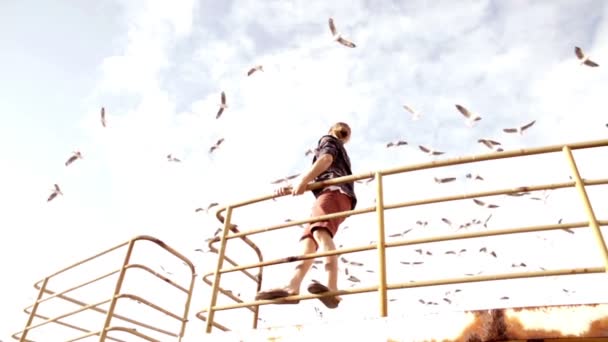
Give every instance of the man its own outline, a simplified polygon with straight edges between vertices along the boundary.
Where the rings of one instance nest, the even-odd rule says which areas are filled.
[[[282,195],[291,194],[295,196],[303,194],[311,181],[317,182],[345,176],[352,175],[350,160],[344,146],[350,139],[351,129],[346,123],[338,122],[331,127],[328,133],[319,140],[311,168],[295,183],[295,187],[290,185],[275,190],[275,195]],[[315,217],[354,209],[357,201],[354,191],[354,182],[312,190],[316,199],[310,216]],[[333,238],[337,232],[339,226],[346,218],[342,217],[328,220],[310,223],[306,228],[300,239],[303,250],[302,254],[310,254],[316,252],[320,246],[323,251],[335,250]],[[313,263],[313,259],[300,261],[288,285],[284,287],[260,292],[256,295],[256,300],[276,299],[299,294],[301,283]],[[312,283],[307,287],[310,293],[317,294],[337,290],[338,266],[338,255],[326,256],[325,267],[328,274],[327,286],[317,282]],[[319,298],[329,308],[336,308],[341,300],[338,296]],[[277,304],[297,304],[299,300],[289,301],[285,300]]]

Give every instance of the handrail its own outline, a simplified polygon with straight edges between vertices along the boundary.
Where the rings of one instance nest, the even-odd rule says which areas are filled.
[[[38,291],[38,296],[32,305],[26,307],[24,311],[30,315],[24,329],[12,335],[13,338],[22,341],[30,341],[27,337],[28,332],[48,324],[53,323],[81,332],[86,333],[69,341],[75,341],[94,336],[99,336],[100,341],[109,340],[122,341],[107,335],[109,331],[123,331],[139,337],[149,341],[158,341],[136,329],[110,325],[112,318],[116,318],[135,325],[172,337],[177,337],[179,341],[183,338],[188,317],[189,308],[196,277],[194,265],[189,259],[159,239],[146,235],[139,235],[129,240],[62,269],[33,284]],[[151,301],[134,294],[121,293],[122,283],[128,269],[139,268],[161,280],[161,284],[168,284],[186,294],[183,312],[178,314],[165,309]],[[189,286],[185,287],[164,276],[147,266],[139,264],[130,264],[129,261],[136,242],[146,240],[157,245],[179,260],[189,268],[191,276]],[[122,266],[118,269],[107,273],[61,291],[54,291],[48,288],[49,280],[92,260],[126,246],[127,248]],[[114,312],[117,301],[122,298],[132,300],[143,304],[154,310],[179,321],[181,325],[180,331],[176,333],[161,329],[154,325],[147,324],[118,314]],[[109,298],[90,304],[71,297],[67,294],[91,284],[114,275],[118,275],[113,295]],[[102,329],[98,331],[94,331],[80,327],[74,324],[62,321],[62,319],[72,316],[87,310],[91,310],[105,315],[105,322]],[[51,299],[63,300],[81,307],[51,318],[38,313],[40,304],[49,303]],[[33,324],[33,317],[43,318],[42,322]],[[108,309],[98,307],[107,303],[111,304]],[[45,298],[45,294],[51,294]]]
[[[245,269],[241,272],[250,279],[257,283],[256,291],[260,290],[263,277],[263,268],[260,267],[256,276],[255,276]],[[263,256],[261,251],[257,245],[247,237],[243,236],[241,240],[254,250],[258,258],[259,262],[263,262]],[[252,326],[256,330],[259,316],[259,306],[251,306],[247,308],[253,312],[253,321]],[[218,254],[219,258],[219,250],[214,245],[214,244],[222,241],[218,236],[208,241],[208,247],[212,253]],[[225,290],[218,286],[218,291],[232,300],[238,303],[242,303],[243,301],[229,291]],[[208,285],[213,287],[214,281],[209,280],[209,277],[215,276],[215,273],[207,273],[201,279]],[[238,234],[239,232],[237,225],[233,224],[225,225],[224,230],[228,229]],[[202,311],[197,312],[196,317],[204,321],[208,318],[203,314],[207,311],[202,310]],[[237,265],[236,262],[224,254],[221,258],[233,265]],[[229,330],[224,326],[216,322],[213,325],[223,330]]]
[[[585,273],[596,273],[608,271],[608,251],[599,225],[607,225],[608,221],[596,218],[587,196],[585,186],[602,185],[608,184],[608,179],[584,180],[580,176],[571,150],[608,146],[608,139],[600,140],[488,153],[484,154],[452,158],[352,175],[309,184],[306,190],[314,190],[327,186],[367,179],[375,179],[377,187],[376,206],[347,211],[294,221],[243,231],[228,229],[232,225],[231,218],[232,211],[238,208],[280,197],[276,195],[266,195],[220,207],[216,212],[216,217],[225,227],[214,242],[220,242],[216,270],[204,276],[215,276],[213,283],[207,282],[212,288],[210,305],[201,312],[208,312],[206,319],[206,332],[210,333],[217,325],[213,320],[214,312],[224,310],[272,304],[283,300],[310,299],[342,294],[349,294],[378,291],[380,302],[380,316],[388,316],[387,291],[400,288],[482,281]],[[388,284],[386,280],[386,262],[385,249],[387,248],[424,243],[528,232],[560,229],[581,228],[586,226],[591,228],[602,253],[604,266],[575,269],[547,270],[536,272],[528,272],[490,275],[397,284]],[[588,221],[496,230],[483,232],[471,232],[425,238],[386,242],[384,230],[384,210],[491,196],[572,187],[576,187],[581,197]],[[552,184],[534,185],[439,197],[389,204],[384,204],[382,177],[394,174],[492,160],[559,152],[564,152],[572,173],[572,181]],[[217,292],[226,292],[220,286],[220,278],[222,274],[237,271],[244,272],[248,269],[257,267],[261,269],[266,266],[332,255],[353,253],[373,249],[378,249],[379,285],[356,289],[335,291],[316,295],[297,295],[275,300],[261,300],[220,306],[216,305]],[[229,263],[235,267],[222,268],[223,261],[230,259],[225,258],[227,244],[229,240],[293,226],[338,217],[353,216],[374,211],[378,214],[378,241],[373,245],[354,247],[325,252],[320,252],[265,261],[260,257],[258,262],[241,266],[230,260]]]
[[[490,160],[505,159],[513,157],[517,157],[559,152],[566,146],[573,150],[608,146],[608,139],[604,139],[585,142],[576,142],[565,144],[560,144],[516,150],[507,150],[499,152],[491,152],[483,154],[467,156],[448,158],[442,160],[438,160],[377,171],[384,176],[400,173],[457,165]],[[335,185],[367,179],[374,178],[376,172],[366,172],[355,175],[345,176],[323,181],[312,183],[307,186],[306,191],[314,190],[331,185]],[[288,195],[265,195],[251,199],[231,204],[230,207],[236,208]],[[227,209],[227,206],[217,208],[216,217],[223,224],[225,219],[221,214]]]
[[[414,239],[400,240],[385,242],[384,244],[386,248],[423,244],[446,241],[458,240],[512,234],[535,232],[563,229],[573,229],[582,228],[590,224],[587,222],[575,222],[573,223],[565,223],[535,226],[513,228],[497,229],[490,231],[467,232],[434,236]],[[348,254],[376,249],[376,245],[367,245],[365,246],[337,249],[332,251],[314,253],[287,257],[225,269],[221,269],[221,273],[228,273],[245,270],[250,268],[270,266],[284,263],[335,255]],[[598,221],[602,225],[608,225],[608,220]]]

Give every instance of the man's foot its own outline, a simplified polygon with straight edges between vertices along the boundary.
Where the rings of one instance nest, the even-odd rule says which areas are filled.
[[[330,296],[326,297],[322,297],[318,299],[327,307],[331,309],[337,308],[341,300],[340,296]],[[332,291],[328,287],[322,284],[317,282],[312,282],[308,287],[308,291],[312,294],[320,294]]]
[[[274,289],[258,292],[255,297],[256,300],[271,300],[283,298],[290,296],[298,295],[299,294],[289,289],[283,288],[278,288]],[[295,300],[284,300],[276,302],[275,304],[297,304],[301,301],[297,299]]]

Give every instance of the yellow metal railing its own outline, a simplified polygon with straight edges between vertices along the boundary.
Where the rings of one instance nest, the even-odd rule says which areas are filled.
[[[220,237],[215,238],[210,240],[208,244],[210,251],[219,255],[220,260],[224,260],[234,266],[238,266],[238,263],[224,253],[220,255],[218,250],[215,246],[216,242],[221,242]],[[243,274],[256,283],[256,291],[260,291],[261,287],[263,270],[263,266],[259,266],[258,275],[254,275],[246,269],[240,270]],[[217,293],[219,292],[226,296],[237,303],[242,304],[243,302],[240,298],[234,295],[231,291],[222,289],[221,287],[214,287],[213,296],[215,296],[214,302],[217,300]],[[260,262],[263,260],[261,250],[249,239],[245,236],[241,236],[241,239],[250,247],[254,250]],[[256,329],[259,315],[259,306],[257,305],[245,306],[253,312],[253,328]],[[225,224],[224,231],[230,227],[230,230],[238,234],[239,232],[237,226],[224,221],[222,217],[220,217],[220,221]],[[210,280],[210,277],[215,275],[215,272],[210,272],[203,276],[203,280],[207,285],[214,286],[215,282]],[[210,319],[210,324],[224,331],[230,330],[225,326]],[[206,309],[197,313],[196,317],[204,321],[208,321],[205,315]]]
[[[24,310],[29,316],[24,329],[14,334],[13,338],[20,341],[34,341],[27,338],[29,333],[50,323],[54,323],[66,328],[71,331],[77,331],[84,334],[73,337],[61,337],[65,341],[76,341],[95,336],[99,336],[99,341],[111,340],[118,341],[124,341],[107,335],[111,331],[118,331],[133,335],[148,341],[160,341],[140,331],[136,327],[144,328],[164,336],[176,337],[180,342],[184,335],[189,311],[193,287],[196,277],[194,265],[184,256],[160,240],[146,235],[136,237],[84,260],[74,264],[46,277],[34,285],[38,292],[36,302]],[[132,269],[141,269],[151,274],[161,280],[160,284],[169,284],[185,294],[183,313],[177,314],[167,310],[154,303],[134,294],[121,293],[122,286],[126,275],[126,271]],[[136,243],[142,240],[152,242],[183,262],[190,270],[190,282],[186,287],[179,284],[144,265],[129,263]],[[59,292],[54,291],[49,288],[49,281],[58,277],[68,271],[123,247],[127,247],[122,266],[118,269],[107,273],[93,279]],[[178,333],[159,328],[157,322],[145,323],[116,313],[116,307],[119,299],[128,299],[143,304],[152,309],[176,320],[181,324]],[[112,293],[109,299],[90,304],[75,298],[69,294],[99,281],[117,275],[117,279]],[[89,310],[101,314],[103,319],[98,329],[86,329],[74,323],[68,323],[64,319]],[[40,308],[46,304],[57,300],[79,306],[78,309],[53,317],[49,317],[40,313]],[[116,325],[114,318],[129,323],[134,327],[127,327]],[[107,309],[99,307],[105,304],[109,305]],[[35,318],[41,319],[41,322],[34,323]],[[43,340],[48,340],[50,336],[45,336]],[[52,340],[58,340],[54,336]],[[164,337],[162,341],[167,341]]]
[[[248,307],[255,311],[254,324],[255,329],[259,305],[275,304],[279,300],[262,300],[225,305],[217,305],[218,291],[224,294],[231,293],[220,286],[222,274],[233,272],[245,272],[249,269],[258,268],[260,273],[257,284],[257,291],[261,288],[261,270],[266,266],[333,255],[354,253],[376,249],[378,253],[378,268],[379,280],[378,285],[345,290],[333,291],[321,294],[294,295],[280,300],[305,300],[328,296],[356,294],[377,291],[379,296],[380,317],[388,316],[387,290],[439,285],[510,279],[607,272],[608,266],[608,250],[599,226],[608,225],[608,220],[599,221],[596,217],[586,192],[586,186],[608,184],[608,179],[582,180],[571,150],[603,147],[608,146],[608,140],[600,140],[517,150],[497,152],[480,155],[447,159],[349,176],[311,184],[308,190],[371,178],[375,179],[377,187],[376,206],[299,220],[295,220],[280,224],[239,232],[232,222],[233,211],[238,208],[273,199],[274,195],[265,196],[229,205],[218,210],[216,216],[224,225],[222,232],[212,243],[219,242],[220,246],[213,251],[218,254],[216,270],[206,276],[214,275],[213,283],[205,282],[212,286],[209,307],[196,314],[206,322],[206,332],[211,333],[214,326],[226,331],[228,327],[214,323],[214,314],[219,311]],[[595,267],[549,270],[503,274],[469,276],[460,278],[388,284],[386,274],[386,248],[452,240],[468,239],[491,236],[562,229],[582,228],[591,227],[603,259],[603,267]],[[576,187],[581,197],[588,221],[524,227],[518,227],[489,231],[464,233],[389,242],[385,242],[384,219],[385,210],[506,194],[563,188]],[[563,152],[570,167],[573,181],[553,184],[534,185],[433,198],[390,204],[384,204],[383,185],[383,177],[391,175],[427,169],[492,160],[560,152]],[[248,239],[250,245],[257,253],[259,261],[252,264],[240,266],[226,256],[227,242],[232,239],[239,238],[244,239],[248,236],[337,217],[353,216],[376,211],[378,221],[378,238],[376,244],[328,251],[264,261],[259,248]],[[235,267],[223,268],[225,260]]]

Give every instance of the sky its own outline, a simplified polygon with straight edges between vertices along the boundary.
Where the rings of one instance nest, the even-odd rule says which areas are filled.
[[[60,269],[141,234],[155,236],[187,256],[196,266],[197,277],[186,337],[199,340],[205,325],[193,315],[209,304],[209,290],[200,277],[215,268],[214,256],[197,252],[220,225],[213,214],[193,210],[213,203],[227,204],[271,194],[273,180],[306,171],[312,160],[304,155],[335,121],[348,121],[354,134],[347,146],[355,174],[435,160],[491,152],[476,140],[483,138],[498,140],[506,150],[607,138],[606,61],[608,54],[608,4],[602,1],[425,1],[372,3],[368,1],[309,2],[305,1],[182,1],[170,4],[162,1],[38,2],[29,0],[1,2],[0,102],[1,206],[0,224],[4,229],[0,255],[6,278],[2,293],[0,340],[23,328],[28,317],[21,310],[36,299],[33,283]],[[571,234],[560,230],[548,233],[535,233],[408,247],[387,252],[390,281],[399,282],[457,276],[482,271],[487,274],[522,270],[510,266],[524,262],[527,269],[602,266],[599,249],[589,229]],[[389,313],[607,301],[602,274],[393,291]],[[500,196],[483,199],[501,206],[493,209],[479,207],[470,200],[386,212],[386,235],[412,229],[405,237],[435,236],[456,231],[440,220],[447,217],[455,226],[492,215],[487,228],[472,226],[468,231],[587,220],[575,189],[549,192],[546,200]],[[562,152],[396,175],[385,178],[385,204],[523,185],[569,181],[570,170]],[[325,310],[315,300],[293,306],[262,306],[262,327],[377,315],[375,293],[346,298],[337,310]],[[309,193],[299,197],[287,197],[236,210],[233,218],[243,231],[308,216],[314,197]],[[298,254],[299,227],[251,237],[268,259]],[[376,240],[375,214],[347,218],[335,241],[346,248]],[[602,178],[608,148],[574,152],[583,178]],[[141,262],[187,280],[182,264],[147,245],[141,249]],[[350,268],[365,287],[377,281],[374,251],[343,257],[367,264],[360,269]],[[105,267],[118,267],[122,256],[100,260],[99,266],[56,281],[58,289]],[[266,269],[264,288],[277,286],[288,280],[293,264]],[[604,185],[588,189],[599,220],[608,208]],[[374,182],[355,185],[360,208],[374,206]],[[253,285],[227,275],[225,286],[251,300],[256,293]],[[234,329],[250,326],[250,314],[218,313],[220,323],[230,320]],[[339,32],[357,45],[353,49],[334,42],[327,24],[332,16]],[[133,289],[158,297],[165,289],[134,277]],[[483,117],[470,128],[454,106],[460,104]],[[600,67],[581,66],[573,47],[580,46]],[[536,120],[522,135],[504,133],[503,128],[516,127]],[[418,144],[447,152],[435,158],[419,151]],[[230,252],[246,262],[255,261],[242,246]],[[228,107],[217,120],[221,91],[226,93]],[[47,203],[54,184],[59,184],[64,194]],[[77,149],[84,156],[67,167],[63,164]],[[454,183],[435,184],[433,177],[458,177]],[[405,139],[409,145],[387,148],[387,142]],[[87,295],[111,294],[111,286],[102,290],[90,290]],[[422,113],[413,121],[404,104]],[[100,107],[106,110],[107,127],[100,125]],[[221,137],[225,141],[211,154],[208,149]],[[444,253],[455,248],[468,250],[459,256]],[[254,65],[263,65],[264,71],[246,75]],[[324,275],[313,269],[309,278],[324,280]],[[426,263],[408,267],[398,262],[408,260]],[[466,179],[466,173],[480,174],[485,180]],[[477,252],[484,245],[498,257]],[[419,300],[440,302],[438,306],[421,304]],[[350,286],[345,276],[339,280],[344,289]],[[416,226],[417,220],[429,221],[425,228]],[[453,303],[442,302],[448,290]],[[169,163],[168,153],[182,161]],[[418,255],[417,247],[434,255]]]

